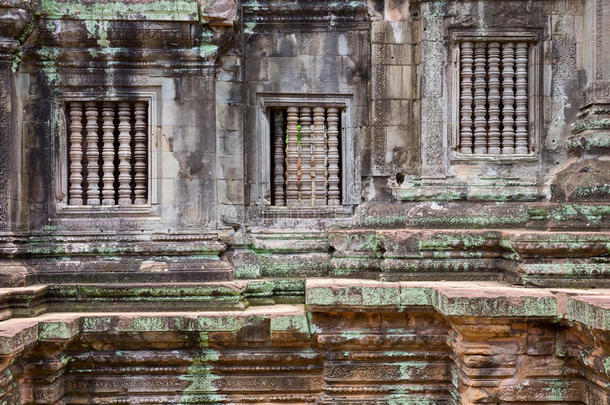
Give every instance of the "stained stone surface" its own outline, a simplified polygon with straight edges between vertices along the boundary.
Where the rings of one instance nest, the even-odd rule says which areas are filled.
[[[480,404],[610,404],[610,34],[610,0],[174,0],[0,0],[0,404],[196,404],[213,403]],[[115,103],[136,100],[148,103],[147,202],[136,207],[70,205],[70,103]],[[528,153],[517,155],[459,153],[461,107],[460,42],[528,43],[527,90]],[[272,206],[272,107],[339,108],[341,206]],[[95,121],[83,115],[84,138],[94,138]],[[478,123],[490,101],[477,94]],[[486,81],[489,70],[480,57],[477,78]],[[141,108],[131,125],[143,127]]]

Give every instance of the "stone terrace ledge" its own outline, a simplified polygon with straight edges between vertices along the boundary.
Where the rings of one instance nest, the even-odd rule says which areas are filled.
[[[410,308],[426,306],[431,307],[444,316],[485,317],[534,317],[560,319],[579,322],[587,326],[604,330],[610,330],[610,289],[587,290],[565,289],[542,289],[514,287],[495,282],[382,282],[367,280],[329,279],[309,279],[306,284],[306,308],[311,311],[372,311],[379,310],[406,311]]]
[[[155,310],[154,300],[164,301],[162,294],[148,301],[149,311],[118,311],[108,305],[108,312],[71,312],[49,312],[30,317],[16,317],[0,322],[0,363],[7,388],[0,396],[11,399],[16,387],[42,396],[44,392],[63,400],[135,398],[142,403],[225,403],[264,402],[277,397],[304,402],[392,403],[393,399],[430,400],[435,404],[459,397],[463,403],[528,400],[571,403],[588,394],[594,404],[608,404],[609,351],[610,311],[610,290],[546,289],[516,287],[497,282],[387,282],[351,279],[309,279],[304,282],[304,303],[249,306],[247,298],[232,310]],[[270,279],[177,287],[184,295],[167,293],[176,305],[199,294],[238,294],[246,291],[250,282],[269,286]],[[52,287],[39,285],[23,288],[1,289],[0,296],[9,303],[11,294],[40,293]],[[46,365],[35,372],[35,380],[25,380],[20,364],[29,361]],[[144,373],[154,379],[148,384],[134,382]],[[569,374],[556,374],[560,366]],[[127,391],[137,383],[138,392]],[[154,292],[152,285],[142,297]],[[40,313],[46,308],[39,299]]]
[[[603,331],[610,331],[610,289],[587,290],[567,289],[539,289],[514,287],[495,282],[445,282],[441,284],[432,282],[382,282],[367,280],[328,279],[311,279],[306,282],[306,305],[253,306],[243,310],[198,312],[190,311],[168,312],[66,312],[48,313],[28,318],[14,318],[0,323],[0,346],[2,355],[8,355],[39,340],[70,339],[80,333],[97,332],[154,332],[185,331],[210,332],[217,331],[236,332],[245,325],[245,321],[250,317],[267,318],[273,320],[271,330],[291,330],[309,333],[313,328],[305,314],[309,312],[329,312],[344,311],[363,312],[384,311],[405,312],[418,307],[428,307],[447,317],[530,317],[577,322],[585,326]],[[47,287],[39,285],[24,288],[2,289],[0,297],[5,298],[8,294],[26,290],[41,290]],[[246,282],[227,282],[225,287],[237,290]]]

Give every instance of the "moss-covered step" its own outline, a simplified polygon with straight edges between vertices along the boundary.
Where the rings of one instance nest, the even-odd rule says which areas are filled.
[[[241,280],[222,282],[194,283],[124,283],[112,284],[80,283],[38,285],[0,289],[0,314],[3,318],[35,316],[47,312],[87,312],[135,310],[160,312],[165,311],[220,310],[242,310],[252,305],[289,304],[302,304],[304,300],[304,280],[294,279],[261,279],[259,280]]]
[[[479,317],[488,318],[515,317],[544,318],[557,320],[564,319],[580,323],[592,328],[603,330],[608,327],[606,318],[610,317],[610,289],[554,289],[517,287],[498,282],[463,282],[458,281],[446,282],[383,282],[371,280],[343,279],[309,279],[306,283],[306,304],[309,311],[404,311],[418,307],[432,307],[442,315],[449,317]]]
[[[396,203],[370,203],[359,206],[354,216],[353,227],[362,228],[399,228],[474,229],[520,229],[555,230],[606,230],[610,224],[610,205],[602,199],[576,202],[522,202],[500,201],[491,202],[475,201],[462,202],[452,201],[427,201]]]
[[[610,264],[608,257],[610,253],[610,233],[606,231],[552,231],[481,229],[419,229],[415,228],[387,229],[354,228],[329,230],[329,244],[334,249],[330,263],[331,275],[337,277],[377,278],[385,281],[405,280],[491,280],[504,279],[516,284],[553,287],[594,287],[609,286]]]

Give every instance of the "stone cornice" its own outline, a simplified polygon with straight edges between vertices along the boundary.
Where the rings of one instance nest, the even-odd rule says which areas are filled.
[[[315,30],[319,31],[330,30],[344,30],[355,29],[368,24],[369,18],[367,4],[363,0],[353,1],[342,0],[333,2],[316,0],[304,2],[293,1],[263,0],[261,1],[246,1],[242,2],[245,29],[245,33],[284,30],[294,31],[305,30]]]
[[[105,69],[111,67],[144,68],[162,67],[193,68],[213,66],[219,50],[232,38],[232,27],[236,16],[236,6],[233,0],[181,0],[177,1],[161,0],[122,0],[99,2],[88,0],[42,0],[38,16],[36,41],[32,42],[28,55],[46,64],[52,63],[54,69],[81,67]]]
[[[71,19],[97,21],[179,21],[200,22],[208,24],[232,25],[236,17],[236,5],[234,0],[115,0],[101,2],[94,0],[42,0],[40,11],[41,17],[51,19]]]

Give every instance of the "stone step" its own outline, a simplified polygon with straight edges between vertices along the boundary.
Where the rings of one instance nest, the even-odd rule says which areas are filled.
[[[437,200],[396,203],[373,202],[357,208],[352,225],[359,228],[382,229],[394,228],[399,229],[409,228],[420,229],[529,229],[536,231],[561,230],[574,231],[607,230],[610,223],[610,205],[602,199],[572,203],[533,201],[454,201],[441,199]],[[446,187],[447,183],[441,181],[442,187]]]
[[[552,287],[610,287],[610,261],[608,257],[610,242],[610,231],[586,232],[484,229],[377,229],[355,228],[329,230],[329,244],[333,248],[330,275],[338,277],[350,276],[386,280],[506,280],[515,284]]]
[[[132,284],[81,284],[39,285],[0,289],[3,318],[37,317],[47,313],[76,312],[88,313],[103,312],[128,312],[137,311],[161,313],[170,312],[185,312],[213,310],[222,311],[230,310],[239,312],[251,307],[288,304],[295,305],[305,304],[309,311],[404,311],[414,307],[430,307],[444,316],[472,316],[501,317],[520,316],[564,319],[571,305],[589,310],[594,307],[602,308],[601,317],[590,318],[586,322],[605,322],[603,308],[610,303],[610,289],[554,289],[517,287],[494,281],[431,281],[421,282],[413,281],[389,282],[361,279],[342,279],[312,278],[306,280],[282,279],[240,280],[220,283]],[[581,316],[578,321],[585,322]]]
[[[242,310],[251,305],[266,305],[286,303],[304,303],[304,280],[287,279],[275,280],[266,280],[241,280],[221,282],[193,283],[123,283],[105,284],[93,283],[39,284],[26,287],[17,287],[0,289],[0,304],[2,319],[23,316],[35,316],[47,312],[87,312],[132,310],[161,312],[165,311],[222,310]]]
[[[54,398],[72,403],[98,402],[161,403],[350,403],[453,403],[450,398],[473,397],[504,402],[576,403],[587,394],[595,404],[607,404],[608,354],[604,349],[610,329],[610,290],[543,289],[515,287],[496,282],[385,282],[351,279],[310,279],[305,283],[306,303],[251,307],[240,310],[134,311],[127,305],[122,311],[94,312],[51,312],[28,318],[16,318],[0,321],[0,372],[8,389],[0,393],[10,399],[13,386],[34,391],[37,398]],[[46,287],[36,287],[27,287],[32,293]]]
[[[296,330],[308,334],[315,329],[306,313],[343,312],[408,312],[420,308],[430,308],[447,318],[517,318],[563,320],[580,323],[584,326],[606,332],[610,331],[610,289],[579,290],[573,289],[538,289],[514,287],[495,282],[382,282],[370,280],[336,279],[309,279],[305,286],[305,304],[283,304],[254,306],[249,308],[235,307],[231,310],[195,311],[148,311],[134,312],[132,307],[126,306],[122,312],[107,307],[89,312],[50,312],[27,318],[17,317],[0,321],[0,355],[6,355],[21,349],[37,340],[72,339],[77,333],[102,332],[195,332],[228,331],[235,332],[241,328],[252,318],[268,319],[271,323],[271,331]],[[212,293],[223,288],[235,294],[247,290],[247,283],[237,284],[198,286]],[[28,292],[32,294],[53,288],[48,286],[31,286],[33,287],[0,290],[0,297],[4,298],[8,295]],[[174,286],[173,293],[179,295],[179,289],[188,289],[188,285]]]

